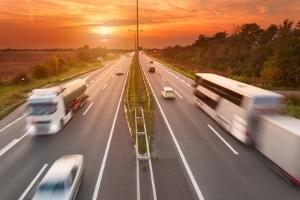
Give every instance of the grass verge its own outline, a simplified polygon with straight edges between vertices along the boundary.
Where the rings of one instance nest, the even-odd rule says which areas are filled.
[[[127,118],[129,125],[131,129],[132,139],[133,143],[136,144],[135,112],[136,111],[138,112],[137,115],[140,116],[139,110],[140,106],[143,110],[146,128],[146,130],[148,137],[151,152],[151,144],[154,138],[153,133],[154,109],[153,95],[148,91],[150,91],[149,87],[144,78],[144,74],[142,73],[141,69],[137,64],[135,56],[130,68],[130,72],[126,87],[127,94],[124,102],[126,107],[127,113]],[[143,154],[147,152],[146,143],[145,139],[141,137],[138,143],[138,153]],[[136,128],[140,130],[143,128],[141,124],[137,123],[138,127]]]

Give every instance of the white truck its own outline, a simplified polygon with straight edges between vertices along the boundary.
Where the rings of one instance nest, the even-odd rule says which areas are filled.
[[[32,135],[55,134],[72,118],[75,110],[81,107],[85,104],[88,97],[86,93],[87,86],[83,79],[78,79],[68,83],[61,87],[55,87],[43,89],[36,89],[32,91],[32,95],[28,98],[27,105],[26,127],[29,134]]]
[[[299,157],[300,153],[300,120],[292,117],[284,116],[277,114],[278,115],[263,115],[259,117],[259,122],[256,136],[256,140],[255,145],[258,150],[267,157],[271,168],[280,175],[284,178],[290,182],[293,182],[300,186],[300,161]]]

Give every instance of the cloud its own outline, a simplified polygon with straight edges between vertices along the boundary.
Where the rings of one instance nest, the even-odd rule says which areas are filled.
[[[271,24],[280,24],[287,18],[298,23],[300,16],[300,7],[299,0],[183,0],[138,0],[139,6],[139,25],[140,29],[144,30],[141,36],[152,41],[160,37],[165,41],[174,41],[178,42],[180,37],[184,41],[194,40],[199,34],[212,35],[220,31],[231,31],[234,25],[241,25],[245,23],[256,23],[262,27],[267,27]],[[19,34],[13,37],[13,34],[27,31],[26,40],[34,42],[35,39],[43,34],[43,38],[61,37],[61,41],[72,39],[68,44],[73,43],[77,38],[81,45],[83,40],[89,41],[94,37],[92,29],[106,26],[114,30],[114,37],[109,40],[121,40],[119,36],[133,35],[128,33],[128,29],[134,29],[136,25],[136,1],[104,0],[61,0],[57,1],[49,0],[18,0],[14,1],[10,0],[1,0],[0,22],[2,35],[1,40],[7,40],[14,42],[13,38],[23,38]],[[29,39],[31,30],[32,36],[32,40]],[[0,41],[0,49],[2,42]]]
[[[212,9],[208,9],[217,15],[220,15],[220,12],[217,11]]]
[[[268,9],[268,7],[263,6],[259,6],[258,8],[258,12],[259,14],[263,14],[267,13]]]

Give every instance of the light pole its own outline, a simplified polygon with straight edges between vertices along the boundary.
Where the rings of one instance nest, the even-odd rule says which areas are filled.
[[[138,49],[137,46],[138,48],[137,41],[137,31],[134,31],[129,29],[128,31],[136,33],[135,34],[135,49],[136,53]],[[144,30],[139,30],[141,32]]]

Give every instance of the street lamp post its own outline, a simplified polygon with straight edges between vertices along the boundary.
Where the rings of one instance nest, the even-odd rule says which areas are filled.
[[[134,31],[129,29],[128,31],[136,33],[135,34],[135,51],[136,53],[138,49],[137,46],[138,48],[137,41],[137,33],[138,35],[137,31]],[[141,32],[144,30],[139,30]]]

